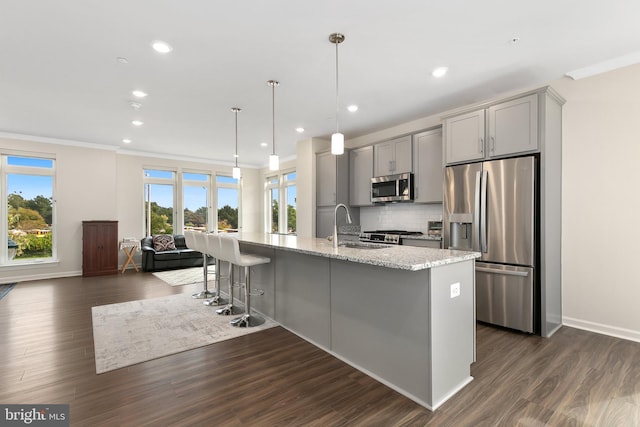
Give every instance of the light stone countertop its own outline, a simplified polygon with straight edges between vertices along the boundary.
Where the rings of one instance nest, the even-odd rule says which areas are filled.
[[[448,264],[470,260],[480,257],[480,253],[454,250],[446,250],[398,245],[393,245],[380,249],[368,249],[341,247],[334,249],[331,242],[326,239],[300,237],[292,235],[241,232],[230,234],[237,237],[241,242],[301,253],[315,256],[319,256],[359,263],[404,270],[417,271]]]

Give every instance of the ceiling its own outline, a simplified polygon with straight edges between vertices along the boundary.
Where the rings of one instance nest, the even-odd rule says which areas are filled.
[[[238,117],[239,165],[263,168],[272,150],[272,89],[265,83],[272,78],[281,82],[275,90],[275,150],[282,159],[295,157],[296,141],[316,137],[328,138],[336,126],[335,47],[327,38],[333,32],[345,33],[346,41],[339,45],[340,129],[348,140],[374,131],[523,88],[543,85],[577,69],[628,55],[635,59],[640,48],[640,2],[627,0],[565,0],[561,1],[463,0],[432,2],[421,0],[382,1],[360,0],[255,0],[233,1],[205,0],[110,0],[20,1],[0,0],[0,130],[4,135],[17,134],[117,147],[123,152],[148,153],[229,164],[234,161],[234,107],[243,108]],[[154,40],[165,40],[174,50],[163,56],[150,48]],[[448,66],[448,74],[440,79],[430,75],[434,67]],[[139,101],[130,93],[137,88],[149,94]],[[354,114],[345,110],[351,103],[360,107]],[[134,118],[145,122],[137,128],[130,124]],[[137,110],[130,105],[133,100],[142,104]]]

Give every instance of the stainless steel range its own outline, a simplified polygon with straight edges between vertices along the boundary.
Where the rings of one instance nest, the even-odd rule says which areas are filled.
[[[367,231],[361,232],[359,236],[359,240],[363,242],[368,242],[383,243],[393,245],[402,245],[402,236],[413,235],[421,235],[424,233],[417,231],[395,230],[377,230],[373,231]]]

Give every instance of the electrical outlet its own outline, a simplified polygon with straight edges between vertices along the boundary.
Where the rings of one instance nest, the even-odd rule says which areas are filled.
[[[460,296],[460,284],[458,281],[457,283],[451,284],[450,287],[450,298],[454,298]]]

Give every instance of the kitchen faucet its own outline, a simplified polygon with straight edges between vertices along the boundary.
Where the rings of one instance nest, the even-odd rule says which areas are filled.
[[[337,222],[337,214],[338,208],[342,207],[346,210],[346,215],[347,223],[349,224],[353,223],[348,209],[346,205],[342,203],[340,203],[335,207],[334,212],[334,218],[333,239],[333,248],[338,248],[338,243]]]

